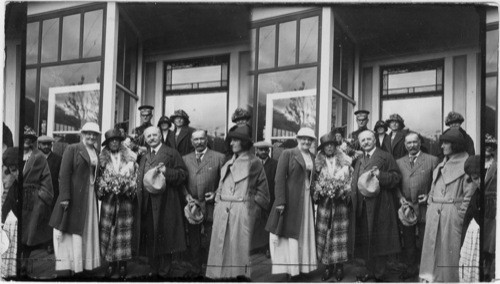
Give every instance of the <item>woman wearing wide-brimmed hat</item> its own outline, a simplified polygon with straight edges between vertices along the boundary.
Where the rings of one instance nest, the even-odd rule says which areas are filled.
[[[195,129],[189,126],[190,122],[189,116],[183,109],[179,109],[175,110],[174,114],[170,116],[170,121],[175,125],[174,131],[169,131],[168,136],[168,143],[165,143],[179,152],[181,156],[187,155],[195,150],[191,142],[191,136]]]
[[[263,166],[259,159],[249,151],[252,146],[251,129],[248,125],[241,125],[230,130],[225,138],[232,153],[232,158],[221,168],[221,179],[216,193],[212,232],[207,265],[206,276],[210,278],[233,278],[239,276],[251,277],[250,251],[251,239],[253,234],[255,221],[268,206],[270,197],[267,180]]]
[[[377,147],[387,152],[386,145],[391,142],[386,140],[390,140],[390,136],[386,133],[388,129],[387,123],[382,120],[378,120],[380,121],[377,121],[374,127],[374,131],[376,136],[376,147]]]
[[[391,114],[389,118],[386,121],[386,125],[388,125],[391,130],[388,139],[385,140],[382,148],[391,154],[394,158],[396,160],[408,154],[405,145],[405,141],[406,131],[403,130],[405,127],[404,119],[398,114]]]
[[[63,155],[59,177],[60,185],[60,191],[49,223],[54,229],[54,248],[56,260],[56,271],[67,270],[77,273],[93,270],[101,265],[101,261],[99,241],[98,214],[98,205],[95,190],[99,166],[98,151],[94,146],[101,132],[97,123],[93,122],[86,122],[81,129],[81,142],[67,147]]]
[[[286,273],[290,276],[296,276],[302,273],[309,273],[317,268],[317,261],[312,194],[310,190],[315,173],[314,156],[310,151],[311,145],[316,139],[314,131],[309,128],[303,128],[298,131],[296,137],[298,144],[296,148],[284,150],[280,157],[278,163],[275,180],[275,199],[266,228],[270,233],[270,249],[273,266],[272,267],[272,274]]]
[[[458,266],[459,262],[461,232],[465,213],[475,189],[472,183],[468,181],[464,170],[465,162],[469,155],[465,151],[466,143],[464,138],[458,129],[453,128],[440,135],[441,146],[445,158],[436,168],[433,173],[433,179],[428,199],[428,206],[426,216],[426,224],[422,252],[419,277],[425,281],[434,282],[459,282]]]
[[[320,143],[315,161],[316,169],[316,175],[313,185],[313,196],[318,205],[317,211],[316,228],[316,242],[319,261],[326,266],[322,278],[322,282],[327,280],[335,273],[336,281],[341,281],[344,275],[343,265],[348,259],[348,250],[347,243],[349,227],[349,208],[352,167],[351,168],[352,159],[343,152],[337,149],[338,142],[331,132],[320,138]]]
[[[112,277],[118,265],[120,278],[125,278],[127,271],[126,261],[132,259],[132,237],[134,206],[133,201],[136,195],[137,181],[137,167],[136,158],[132,151],[120,143],[125,139],[117,129],[110,129],[105,134],[105,140],[102,144],[104,148],[101,153],[99,158],[101,170],[97,190],[98,198],[102,201],[99,228],[100,226],[100,245],[101,253],[108,263],[108,265],[105,273],[105,277]]]

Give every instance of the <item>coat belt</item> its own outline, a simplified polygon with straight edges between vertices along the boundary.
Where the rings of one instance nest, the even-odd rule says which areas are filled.
[[[451,198],[433,197],[432,198],[432,202],[435,203],[448,204],[461,203],[463,202],[463,198],[455,198],[457,199]]]

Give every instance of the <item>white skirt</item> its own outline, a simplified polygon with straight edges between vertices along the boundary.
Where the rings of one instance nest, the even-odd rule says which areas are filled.
[[[270,234],[270,252],[273,265],[272,266],[272,274],[288,273],[292,276],[299,275],[299,273],[308,273],[317,269],[317,259],[315,239],[315,233],[313,212],[313,208],[308,189],[304,194],[306,197],[303,208],[300,233],[298,239],[280,237],[271,233]]]
[[[88,203],[87,215],[82,236],[75,234],[71,234],[63,233],[55,229],[53,235],[54,247],[54,251],[56,259],[56,270],[70,270],[76,273],[82,272],[84,270],[92,270],[100,266],[101,266],[100,247],[98,225],[98,210],[94,194],[93,185],[89,190],[87,205]]]

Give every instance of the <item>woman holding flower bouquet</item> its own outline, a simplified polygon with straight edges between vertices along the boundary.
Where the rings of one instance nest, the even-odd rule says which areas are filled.
[[[344,275],[343,268],[343,263],[348,260],[348,251],[347,244],[349,224],[349,212],[350,188],[352,169],[351,164],[353,160],[342,151],[337,149],[338,143],[333,133],[329,133],[320,138],[320,144],[315,162],[316,168],[316,177],[313,186],[313,197],[318,205],[317,209],[316,232],[316,241],[318,260],[326,266],[325,270],[322,276],[322,281],[325,281],[332,277],[334,270],[337,281],[341,281]]]
[[[100,246],[101,254],[106,260],[108,264],[104,277],[110,278],[115,272],[118,266],[120,278],[124,279],[127,273],[126,267],[127,261],[132,258],[132,251],[133,207],[133,201],[136,191],[137,168],[136,159],[131,150],[120,143],[125,139],[118,130],[112,129],[105,133],[106,140],[101,144],[105,147],[99,157],[101,169],[101,175],[99,180],[97,192],[98,198],[102,201],[101,208],[101,216],[99,225],[100,229]]]

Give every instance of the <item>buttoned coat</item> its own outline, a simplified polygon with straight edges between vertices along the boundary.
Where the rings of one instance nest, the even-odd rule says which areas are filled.
[[[383,137],[382,145],[379,140],[379,136],[380,135],[376,134],[376,147],[377,147],[385,151],[389,152],[389,150],[385,148],[390,144],[390,135],[384,134],[384,139]],[[389,141],[387,141],[388,139]]]
[[[462,227],[465,214],[471,198],[475,191],[474,183],[467,181],[467,177],[464,171],[464,164],[469,155],[465,152],[452,155],[440,163],[433,172],[433,178],[431,190],[429,194],[426,218],[426,223],[420,267],[420,278],[424,279],[430,282],[459,282],[459,272],[458,267],[460,255],[460,244]]]
[[[195,129],[188,126],[184,126],[186,127],[182,127],[180,132],[177,138],[175,137],[176,131],[175,129],[171,131],[169,131],[168,136],[168,143],[165,143],[168,145],[178,151],[181,156],[187,155],[188,154],[194,151],[194,148],[191,141],[191,136]]]
[[[350,229],[351,253],[354,253],[356,234],[357,211],[360,210],[363,200],[365,201],[368,221],[369,244],[370,254],[377,255],[387,255],[397,253],[401,251],[394,198],[401,178],[396,162],[389,153],[376,147],[373,154],[367,161],[362,157],[357,159],[352,177],[351,192],[351,199],[353,206],[353,214],[351,214]],[[380,190],[379,194],[373,197],[364,197],[359,191],[357,182],[360,176],[371,169],[375,166],[379,168],[380,174],[378,178],[380,186]]]
[[[163,144],[162,144],[157,153],[153,157],[150,151],[142,156],[139,165],[137,181],[137,208],[134,220],[134,226],[136,251],[140,253],[146,248],[140,248],[141,224],[141,213],[146,210],[143,206],[147,198],[151,198],[152,213],[153,217],[154,243],[148,245],[153,246],[154,255],[163,255],[186,250],[183,220],[183,211],[180,204],[179,193],[181,186],[187,179],[187,170],[182,158],[177,151]],[[164,163],[166,170],[165,176],[166,182],[166,189],[163,193],[154,195],[149,193],[143,186],[143,181],[145,173],[152,168],[156,167],[160,163]]]
[[[438,158],[434,156],[421,152],[415,161],[413,167],[411,167],[409,155],[404,156],[396,161],[401,174],[401,185],[398,194],[399,197],[403,197],[408,201],[414,204],[418,204],[418,196],[422,194],[428,194],[431,188],[433,172],[438,163]],[[425,216],[427,208],[427,203],[419,205],[419,211],[418,223],[425,223]]]
[[[274,232],[273,224],[278,224],[279,213],[275,208],[280,205],[285,205],[285,209],[283,213],[283,228],[281,237],[298,239],[299,237],[301,223],[297,220],[302,220],[302,216],[303,210],[298,210],[303,208],[303,202],[308,198],[312,198],[312,193],[306,196],[304,186],[307,174],[305,161],[298,147],[292,149],[288,149],[282,152],[278,161],[275,180],[275,198],[266,227],[267,232]],[[313,168],[309,177],[310,182],[314,181],[315,167],[314,162],[315,158],[313,154],[309,153],[310,157],[313,162]]]
[[[262,210],[266,210],[269,204],[269,193],[267,181],[262,164],[254,155],[248,151],[241,153],[236,159],[235,156],[224,165],[221,171],[221,179],[217,191],[215,201],[214,220],[211,238],[206,274],[210,278],[228,278],[243,275],[250,277],[251,271],[250,266],[250,247],[255,221]]]
[[[393,156],[394,160],[396,160],[408,154],[408,153],[405,146],[405,137],[407,132],[403,130],[396,132],[395,138],[392,141],[391,138],[392,133],[388,134],[388,139],[384,140],[384,144],[382,148],[383,148],[387,151]]]
[[[203,156],[200,164],[197,163],[195,151],[182,157],[183,159],[188,171],[187,188],[192,197],[203,203],[205,203],[205,194],[211,192],[216,192],[220,179],[220,173],[225,161],[225,156],[222,154],[209,149],[206,152]],[[206,203],[204,212],[205,220],[209,221],[213,221],[213,211],[214,203]]]
[[[8,197],[2,207],[2,220],[3,222],[11,209],[18,219],[22,219],[21,244],[32,246],[42,244],[48,241],[52,238],[52,229],[49,225],[49,220],[52,212],[53,196],[53,192],[50,171],[44,156],[35,149],[26,162],[23,171],[23,185],[20,189],[17,181],[9,190]],[[23,197],[22,210],[20,215],[16,201],[19,189],[22,193]]]
[[[87,214],[88,204],[82,201],[88,200],[88,194],[90,185],[91,169],[90,157],[84,144],[80,142],[81,143],[69,145],[64,152],[62,159],[59,175],[59,184],[60,188],[59,195],[50,220],[50,225],[54,228],[65,233],[82,235]],[[70,201],[66,211],[59,205],[61,201]],[[99,163],[95,168],[94,177],[98,176]],[[93,185],[97,189],[97,182]],[[97,208],[97,196],[95,200]],[[97,157],[100,153],[96,151]]]

